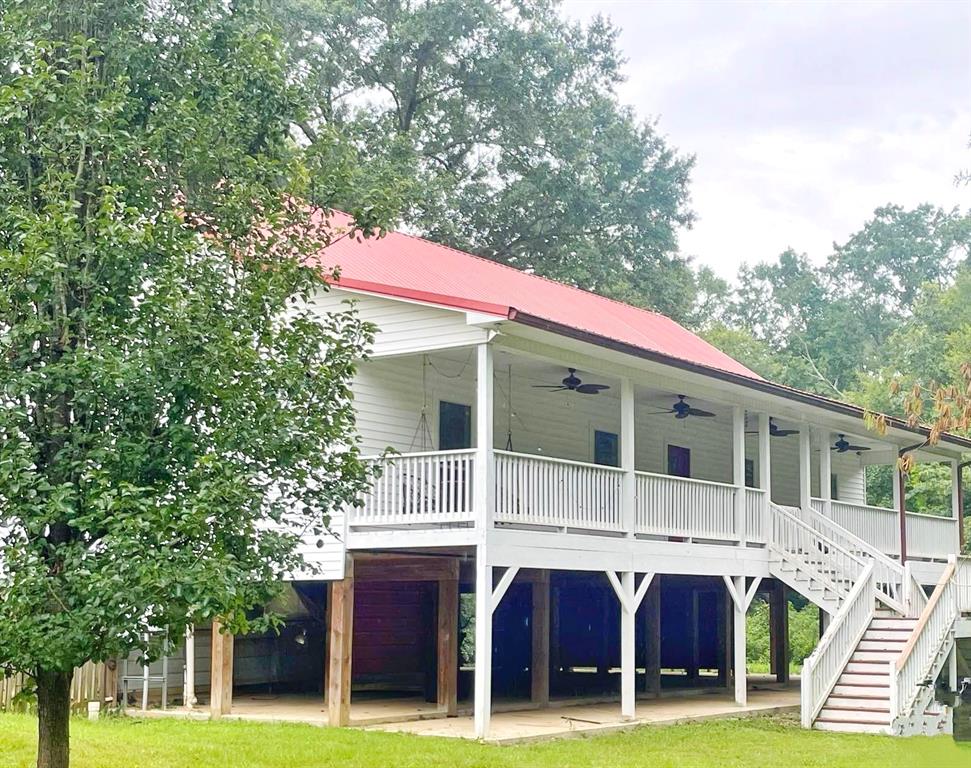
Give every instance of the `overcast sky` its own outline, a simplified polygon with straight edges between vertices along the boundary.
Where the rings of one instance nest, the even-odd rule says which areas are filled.
[[[971,165],[971,0],[924,0],[920,2],[732,2],[728,0],[570,0],[563,5],[566,15],[583,20],[602,12],[621,28],[620,45],[628,60],[620,97],[646,119],[659,118],[659,128],[677,148],[697,156],[691,187],[697,224],[682,236],[682,250],[731,279],[740,263],[771,260],[789,245],[821,262],[833,246],[861,227],[876,207],[892,201],[910,206],[926,201],[947,207],[971,205],[971,189],[954,187],[954,173]]]

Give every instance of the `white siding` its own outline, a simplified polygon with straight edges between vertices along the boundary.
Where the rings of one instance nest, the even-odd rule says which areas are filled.
[[[318,293],[312,302],[320,313],[330,313],[348,310],[348,302],[353,302],[360,317],[374,324],[378,330],[372,352],[376,356],[408,353],[435,348],[459,347],[479,343],[487,340],[486,330],[468,324],[464,311],[445,309],[372,295],[356,293],[333,288],[328,291]]]

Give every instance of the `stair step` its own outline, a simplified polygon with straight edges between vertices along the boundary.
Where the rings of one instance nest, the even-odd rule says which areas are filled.
[[[886,662],[895,661],[900,655],[899,651],[883,651],[861,650],[856,650],[851,657],[850,662]]]
[[[905,644],[912,634],[913,630],[909,628],[901,629],[868,629],[863,637],[863,641],[883,641],[898,642]]]
[[[866,651],[887,652],[895,653],[899,654],[907,644],[909,636],[905,636],[895,640],[875,640],[863,638],[857,646],[857,650],[862,652]]]
[[[861,661],[850,660],[843,671],[846,673],[886,678],[889,673],[887,662]]]
[[[814,728],[818,730],[835,732],[854,733],[888,734],[891,732],[889,724],[855,723],[849,722],[822,720],[818,719],[814,724]]]
[[[889,686],[849,684],[839,682],[834,686],[831,696],[844,696],[848,698],[859,697],[881,699],[889,701]]]
[[[883,697],[875,696],[864,696],[854,697],[833,693],[826,702],[825,707],[847,710],[885,713],[889,716],[890,708],[889,689]]]
[[[869,687],[885,685],[889,685],[889,673],[884,674],[862,673],[851,671],[845,671],[840,677],[837,682],[841,685],[864,685]]]
[[[883,725],[889,726],[889,708],[885,711],[872,712],[867,710],[851,709],[840,709],[832,707],[827,703],[821,711],[818,720],[833,722],[842,722]]]

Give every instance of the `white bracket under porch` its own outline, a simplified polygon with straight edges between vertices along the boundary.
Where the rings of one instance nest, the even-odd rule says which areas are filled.
[[[655,577],[655,573],[645,573],[639,585],[635,588],[635,573],[631,570],[619,574],[607,569],[606,575],[620,603],[621,609],[621,709],[623,719],[635,719],[635,679],[636,675],[635,662],[635,619],[636,613]]]
[[[762,581],[761,577],[755,577],[746,591],[746,576],[731,576],[723,575],[723,579],[734,606],[734,683],[736,703],[744,707],[747,703],[746,642],[746,614],[753,600]]]

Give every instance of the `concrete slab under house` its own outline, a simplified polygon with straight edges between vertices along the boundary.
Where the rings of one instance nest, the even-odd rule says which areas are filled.
[[[961,459],[971,442],[948,434],[931,446],[924,431],[891,419],[885,435],[869,432],[855,406],[768,382],[667,318],[396,232],[377,240],[341,239],[319,256],[322,269],[340,265],[340,280],[313,303],[321,314],[354,310],[378,328],[372,356],[360,364],[353,390],[363,451],[378,472],[362,503],[333,517],[331,535],[304,541],[303,552],[318,571],[294,575],[274,609],[287,619],[280,635],[235,637],[200,626],[185,651],[168,660],[172,714],[296,721],[511,741],[677,720],[796,709],[806,727],[906,735],[947,730],[951,713],[937,690],[954,689],[964,661],[956,642],[971,635],[971,563],[961,558]],[[896,482],[893,509],[868,503],[866,467],[894,464],[904,448],[918,460],[951,466],[953,499],[937,516],[906,512],[906,488]],[[822,636],[797,681],[790,678],[787,602],[818,605]],[[750,675],[746,662],[746,613],[757,598],[769,602],[770,674]],[[150,683],[148,701],[160,703],[160,684]]]

